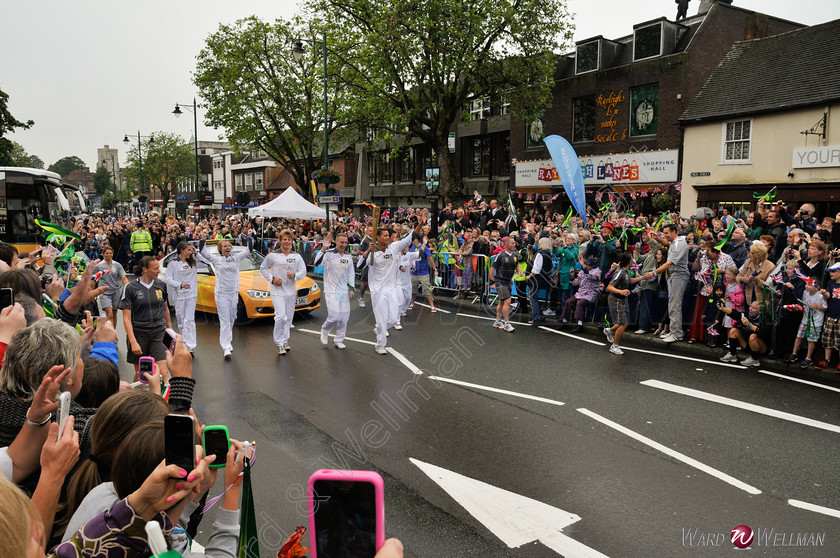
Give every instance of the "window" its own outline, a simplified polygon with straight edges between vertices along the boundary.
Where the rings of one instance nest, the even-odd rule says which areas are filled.
[[[221,181],[215,181],[214,184],[214,190],[222,190],[223,188],[223,182]]]
[[[630,132],[631,136],[657,135],[658,102],[658,85],[655,84],[631,89]]]
[[[576,74],[599,70],[599,51],[600,45],[598,40],[587,43],[578,45],[576,51]]]
[[[509,99],[505,96],[501,96],[499,100],[499,109],[498,115],[506,115],[510,113],[510,103]]]
[[[264,181],[264,177],[261,173],[255,175],[255,183],[256,189],[260,189],[263,185]]]
[[[238,174],[234,176],[235,191],[240,191],[242,190],[243,180],[243,175],[239,174]]]
[[[751,119],[742,121],[728,122],[724,124],[724,135],[723,158],[724,162],[750,162]]]
[[[245,190],[253,190],[253,175],[250,173],[246,174],[245,175]]]
[[[510,136],[509,132],[500,132],[492,135],[492,164],[491,168],[493,176],[509,176],[510,172]]]
[[[488,118],[490,115],[490,101],[488,97],[480,97],[471,101],[469,107],[470,121],[475,121]]]
[[[394,182],[393,164],[392,159],[389,153],[382,154],[381,181],[382,182]]]
[[[466,160],[467,168],[467,176],[472,177],[484,177],[489,176],[490,170],[490,138],[487,136],[474,136],[465,140],[468,157]]]
[[[595,96],[578,97],[573,100],[573,142],[593,141],[595,137],[595,123],[596,101]]]
[[[661,54],[662,36],[662,23],[656,23],[656,24],[636,29],[634,33],[634,61],[658,56]]]
[[[408,147],[399,152],[396,157],[396,181],[401,182],[411,182],[414,178],[413,167],[414,169],[414,158],[415,154],[412,148]]]

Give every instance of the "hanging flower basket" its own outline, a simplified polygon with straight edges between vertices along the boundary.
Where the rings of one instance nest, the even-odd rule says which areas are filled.
[[[341,174],[333,169],[326,169],[322,168],[313,172],[312,176],[315,181],[322,184],[335,184],[339,182],[341,178]]]

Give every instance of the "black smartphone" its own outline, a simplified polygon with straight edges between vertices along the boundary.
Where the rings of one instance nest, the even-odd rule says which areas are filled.
[[[217,457],[210,465],[209,468],[222,468],[226,466],[226,460],[228,451],[230,447],[230,442],[228,429],[222,425],[213,425],[204,427],[203,434],[203,445],[205,456],[213,454]]]
[[[381,477],[373,471],[341,471],[321,470],[314,473],[309,480],[310,536],[313,557],[350,558],[371,558],[384,543],[384,487]]]
[[[0,288],[0,310],[5,308],[14,304],[14,290],[11,288]]]
[[[165,439],[165,459],[167,464],[175,464],[187,471],[191,471],[196,467],[195,456],[195,431],[194,420],[190,415],[172,414],[167,414],[164,419]]]

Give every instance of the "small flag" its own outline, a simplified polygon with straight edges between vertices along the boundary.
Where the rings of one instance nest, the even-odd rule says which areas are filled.
[[[806,275],[799,269],[795,267],[794,271],[795,275],[799,278],[803,280],[807,285],[813,286],[815,282],[814,278]]]
[[[715,325],[714,324],[707,328],[707,331],[708,335],[713,336],[718,336],[720,335]]]
[[[630,266],[633,271],[637,273],[639,272],[642,266],[642,264],[641,263],[637,261],[633,261]]]
[[[783,284],[784,280],[783,275],[781,271],[779,271],[771,275],[771,278],[773,282],[779,284]]]
[[[789,305],[784,305],[783,304],[782,309],[792,311],[804,311],[804,307],[802,305],[796,304],[787,304]]]

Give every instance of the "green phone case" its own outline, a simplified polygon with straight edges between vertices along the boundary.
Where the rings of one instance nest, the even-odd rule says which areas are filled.
[[[207,455],[206,436],[207,431],[223,431],[228,441],[228,450],[230,447],[230,439],[229,432],[226,426],[222,425],[212,425],[207,427],[203,430],[202,439],[202,446],[206,455]],[[226,466],[225,459],[218,463],[218,458],[215,462],[209,465],[209,468],[214,469],[223,468]]]

